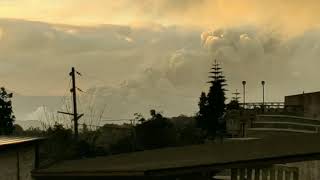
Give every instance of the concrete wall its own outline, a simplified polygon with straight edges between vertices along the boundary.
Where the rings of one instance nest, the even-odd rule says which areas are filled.
[[[286,96],[285,99],[285,106],[289,106],[288,109],[288,111],[303,111],[304,115],[307,117],[317,118],[320,119],[320,92],[317,92],[313,93],[309,93],[296,95],[290,96]]]
[[[18,174],[20,180],[31,180],[31,170],[33,170],[35,165],[34,166],[35,160],[35,148],[33,147],[20,147],[22,148],[15,149],[11,149],[4,151],[0,151],[0,179],[3,180],[18,180]]]
[[[299,168],[299,180],[319,180],[320,178],[320,161],[303,161],[305,162],[291,163],[287,165],[297,167]]]
[[[251,123],[255,120],[256,116],[256,112],[253,110],[248,110],[244,111],[238,110],[232,110],[227,112],[226,118],[227,132],[231,134],[232,134],[233,137],[241,137],[243,134],[242,130],[243,126],[243,122],[245,127],[245,129],[246,129],[251,127]]]

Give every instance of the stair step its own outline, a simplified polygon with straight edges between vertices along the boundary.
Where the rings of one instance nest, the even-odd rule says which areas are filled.
[[[316,131],[302,130],[289,129],[275,128],[249,128],[248,131],[254,131],[269,132],[286,132],[301,133],[311,133],[313,134],[318,133]]]
[[[256,122],[264,121],[273,122],[287,122],[298,123],[302,123],[316,125],[320,125],[320,120],[316,119],[309,118],[296,116],[280,115],[258,115],[256,119]]]
[[[269,128],[286,129],[301,130],[314,131],[318,131],[318,130],[320,127],[320,125],[308,124],[304,123],[286,122],[282,121],[284,122],[262,121],[257,121],[252,124],[253,129],[254,128]]]
[[[246,137],[263,138],[271,137],[288,136],[303,134],[314,134],[318,133],[314,131],[302,130],[284,129],[274,128],[249,128],[246,132]]]

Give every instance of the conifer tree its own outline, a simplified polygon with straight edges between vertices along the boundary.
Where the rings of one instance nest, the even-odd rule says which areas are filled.
[[[199,111],[197,114],[197,120],[199,127],[203,129],[207,134],[209,136],[214,138],[218,135],[222,135],[225,133],[226,129],[225,123],[223,118],[224,116],[226,106],[225,103],[226,98],[225,97],[225,91],[224,86],[226,86],[226,81],[220,66],[216,60],[211,69],[210,75],[209,77],[211,81],[207,82],[211,84],[208,94],[202,93],[200,98],[199,107]]]

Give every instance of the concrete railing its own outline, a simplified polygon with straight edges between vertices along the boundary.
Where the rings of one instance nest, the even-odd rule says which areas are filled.
[[[231,180],[284,180],[282,179],[289,180],[298,180],[299,178],[299,170],[297,167],[293,167],[281,166],[276,165],[269,168],[260,168],[262,169],[256,168],[247,168],[235,169],[231,169]]]

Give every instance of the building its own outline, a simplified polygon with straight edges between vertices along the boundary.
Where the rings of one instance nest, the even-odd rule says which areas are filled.
[[[30,180],[32,179],[31,175],[31,171],[39,166],[39,142],[43,140],[43,138],[18,137],[17,137],[0,136],[0,180]]]
[[[295,95],[285,96],[285,106],[288,112],[293,112],[298,114],[296,115],[301,115],[307,117],[318,119],[320,119],[320,91],[318,92],[308,93],[304,93]]]

